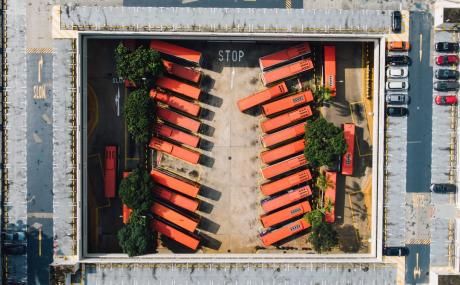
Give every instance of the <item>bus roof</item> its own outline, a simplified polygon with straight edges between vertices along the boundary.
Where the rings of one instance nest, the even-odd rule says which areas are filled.
[[[166,220],[190,232],[194,232],[199,222],[182,214],[162,204],[156,202],[152,205],[151,210],[153,214]]]
[[[276,225],[309,212],[312,210],[308,201],[304,201],[273,213],[269,214],[262,215],[260,218],[262,225],[266,228]]]
[[[265,151],[260,154],[261,161],[266,164],[269,164],[284,158],[295,154],[301,152],[303,152],[305,147],[305,141],[303,138],[301,139],[277,148],[270,150]]]
[[[164,124],[158,123],[155,126],[155,134],[158,136],[162,136],[186,145],[197,148],[200,141],[200,137],[197,136],[192,134],[187,133]]]
[[[272,230],[260,235],[261,240],[264,246],[269,246],[286,238],[302,231],[310,227],[310,224],[303,218],[299,219],[286,225],[280,228]]]
[[[295,138],[304,134],[305,132],[305,128],[307,124],[305,121],[301,123],[293,126],[279,131],[274,133],[265,135],[261,137],[261,141],[264,147],[268,148],[276,145],[285,141]]]
[[[198,65],[201,63],[202,57],[201,52],[190,49],[174,44],[163,41],[157,40],[151,40],[150,44],[150,48],[158,51],[162,53],[166,54],[194,63]]]
[[[172,189],[176,191],[191,197],[196,198],[200,189],[200,184],[194,182],[182,177],[175,175],[164,170],[156,169],[151,170],[151,176],[154,181],[159,184]]]
[[[270,119],[261,122],[260,125],[263,132],[268,133],[274,131],[298,121],[305,119],[309,117],[313,114],[310,106],[305,106],[297,109]]]
[[[193,250],[197,249],[200,243],[199,239],[183,232],[177,229],[172,226],[165,223],[156,219],[153,219],[151,223],[152,227],[155,231],[157,231],[171,239]]]
[[[273,195],[308,181],[312,179],[312,175],[308,169],[304,170],[301,170],[295,173],[288,176],[275,181],[263,184],[260,187],[261,192],[266,196]]]
[[[284,94],[288,93],[288,89],[284,81],[278,84],[266,89],[259,91],[239,100],[238,100],[237,104],[240,111],[244,111],[253,107],[260,104]]]
[[[163,59],[162,62],[166,72],[177,77],[190,81],[194,83],[198,83],[200,81],[201,77],[201,72],[194,69],[183,66]]]
[[[302,59],[293,63],[268,71],[262,73],[262,81],[265,86],[276,82],[284,79],[292,77],[300,73],[313,69],[313,64],[312,59],[308,58],[306,59]]]
[[[296,156],[280,162],[266,167],[261,170],[262,174],[265,179],[270,179],[274,177],[284,173],[302,166],[305,166],[307,163],[307,161],[304,154],[303,153]]]
[[[155,100],[159,101],[171,107],[188,114],[194,116],[198,116],[200,112],[201,107],[199,105],[189,101],[185,100],[173,95],[167,94],[154,89],[150,90],[150,97]]]
[[[201,122],[197,120],[190,118],[186,116],[165,108],[157,107],[157,117],[162,120],[169,123],[176,125],[184,129],[188,130],[192,132],[198,132],[200,128],[201,124]]]
[[[267,198],[261,201],[261,206],[263,210],[267,213],[275,210],[297,201],[305,198],[313,194],[312,193],[310,186],[307,185],[293,190],[291,190],[284,194],[278,196]]]
[[[262,71],[266,70],[284,63],[288,61],[307,54],[311,53],[310,45],[306,42],[304,42],[280,51],[259,58],[259,64]]]
[[[155,81],[156,86],[160,87],[164,89],[172,91],[176,93],[187,97],[198,101],[201,91],[199,88],[186,83],[181,82],[177,80],[167,77],[160,77]]]
[[[175,192],[165,188],[161,186],[156,186],[153,190],[154,195],[163,199],[169,202],[174,205],[187,210],[191,212],[195,212],[198,208],[199,204],[197,200],[190,198],[187,197]]]
[[[178,146],[163,140],[155,137],[150,140],[149,147],[183,160],[192,164],[198,164],[200,157],[200,153],[180,146]]]
[[[269,116],[278,113],[291,109],[297,106],[301,106],[313,101],[313,94],[310,89],[291,96],[266,104],[262,105],[262,110],[265,116]]]

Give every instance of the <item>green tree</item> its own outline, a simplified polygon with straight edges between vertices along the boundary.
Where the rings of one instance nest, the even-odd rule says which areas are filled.
[[[314,94],[315,101],[319,104],[320,104],[324,102],[327,102],[331,100],[332,92],[329,88],[323,86],[319,86],[315,89]]]
[[[147,211],[151,208],[154,198],[152,191],[154,184],[148,172],[140,168],[137,168],[127,177],[122,180],[120,184],[119,191],[119,195],[122,202],[132,209],[143,213]]]
[[[305,155],[310,164],[315,167],[325,165],[331,168],[337,160],[337,157],[345,153],[347,146],[343,134],[343,130],[326,121],[324,118],[320,117],[314,121],[310,122],[306,128],[305,136],[306,144],[304,152]]]
[[[130,257],[145,254],[152,245],[153,243],[153,236],[151,232],[149,227],[148,218],[140,215],[138,211],[133,211],[130,217],[129,222],[120,229],[117,234],[118,242],[124,253],[128,254]]]
[[[324,212],[319,208],[316,209],[311,211],[305,214],[304,218],[309,222],[312,228],[316,228],[319,225],[323,223]]]
[[[320,253],[323,251],[329,251],[333,247],[338,244],[337,233],[334,229],[331,224],[325,223],[324,222],[319,224],[315,227],[312,227],[312,231],[308,239],[311,244],[316,252]]]
[[[321,192],[321,194],[318,200],[319,200],[319,207],[324,207],[324,197],[325,191],[328,187],[332,187],[333,185],[331,181],[327,179],[327,177],[324,172],[323,172],[319,174],[316,180],[316,185],[319,189]]]
[[[158,52],[152,49],[141,46],[132,52],[121,43],[115,49],[116,70],[118,75],[133,82],[138,86],[143,86],[148,88],[152,87],[155,79],[162,75],[164,70],[160,55]]]
[[[154,101],[150,98],[148,90],[141,88],[143,89],[137,89],[133,91],[127,96],[126,101],[124,105],[124,114],[128,132],[132,135],[136,142],[143,144],[147,143],[151,137],[151,129],[153,125],[154,119]]]

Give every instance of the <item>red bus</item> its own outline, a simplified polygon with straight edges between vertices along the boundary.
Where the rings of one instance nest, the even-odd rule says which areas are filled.
[[[199,98],[201,91],[200,89],[196,87],[179,81],[171,78],[165,77],[161,77],[156,80],[155,84],[159,87],[163,89],[169,90],[176,93],[187,97],[196,100]]]
[[[344,137],[347,144],[347,149],[345,153],[342,158],[342,166],[341,171],[342,175],[353,175],[354,152],[355,132],[355,125],[351,123],[348,123],[343,125]]]
[[[181,114],[175,112],[168,109],[158,107],[157,110],[157,117],[162,120],[169,123],[176,125],[192,132],[198,132],[200,128],[201,124],[200,121],[193,119]]]
[[[174,205],[187,210],[191,212],[195,212],[198,209],[199,203],[196,199],[189,198],[178,193],[176,193],[172,191],[161,186],[156,186],[153,191],[154,195]]]
[[[165,153],[192,164],[198,164],[200,157],[200,153],[180,146],[178,146],[163,140],[155,137],[150,140],[149,147]]]
[[[324,205],[332,204],[331,205],[331,209],[330,211],[326,211],[325,216],[325,221],[329,223],[333,223],[335,220],[335,207],[336,193],[336,189],[337,173],[335,172],[326,172],[326,179],[330,185],[329,184],[326,190],[325,189],[324,200]]]
[[[159,101],[171,107],[190,115],[194,116],[198,116],[200,112],[201,107],[199,105],[192,102],[187,101],[175,96],[163,93],[153,89],[151,90],[150,91],[150,97],[155,100]]]
[[[269,164],[273,162],[295,154],[304,151],[305,145],[305,139],[301,139],[296,141],[277,148],[270,150],[265,151],[260,154],[261,161],[266,164]]]
[[[262,110],[265,116],[269,116],[278,113],[291,109],[297,106],[303,105],[313,101],[314,100],[312,92],[309,90],[302,92],[282,99],[266,104],[262,105]]]
[[[260,189],[262,193],[266,196],[273,195],[305,182],[306,182],[312,179],[311,172],[307,169],[306,170],[302,170],[281,179],[271,182],[260,185]]]
[[[309,44],[306,42],[299,44],[277,52],[259,58],[259,64],[262,71],[275,67],[301,56],[310,54],[311,50]]]
[[[151,40],[150,44],[150,48],[158,51],[162,53],[182,59],[195,64],[200,65],[202,58],[201,52],[182,47],[177,45],[162,41],[158,40]]]
[[[260,238],[264,246],[269,246],[286,238],[302,231],[309,228],[310,224],[303,218],[288,224],[280,228],[272,230],[269,230],[261,234],[260,233]]]
[[[271,212],[275,210],[312,195],[312,191],[309,186],[305,186],[292,190],[291,190],[286,193],[279,196],[267,198],[261,201],[261,207],[266,213]]]
[[[153,214],[174,224],[190,232],[194,232],[198,225],[199,221],[198,219],[191,218],[184,215],[162,204],[156,202],[152,205],[151,210]]]
[[[173,174],[166,171],[157,169],[153,169],[151,172],[151,176],[154,182],[161,185],[172,189],[178,192],[194,198],[196,198],[200,189],[200,184],[194,182],[187,179]]]
[[[331,96],[335,96],[336,94],[336,57],[335,46],[324,46],[324,86],[329,89],[331,90]]]
[[[186,145],[190,146],[195,148],[198,147],[200,141],[200,137],[181,131],[160,123],[159,123],[155,125],[155,134],[158,136],[162,136],[183,144]]]
[[[313,69],[313,64],[312,60],[308,58],[309,59],[302,59],[296,62],[262,73],[262,81],[265,86],[276,82],[284,79],[292,77],[300,73]]]
[[[266,167],[261,170],[262,174],[265,179],[270,179],[274,177],[289,171],[305,165],[307,164],[307,161],[304,154],[301,154],[294,157]]]
[[[152,219],[151,225],[154,230],[171,239],[193,250],[197,249],[200,243],[200,240],[198,236],[192,233],[185,233],[168,224],[163,222],[156,219]]]
[[[255,93],[239,100],[238,100],[237,104],[240,111],[244,111],[258,105],[287,93],[288,89],[284,81],[278,84],[264,90]]]
[[[283,114],[278,116],[261,122],[260,125],[263,132],[268,133],[279,129],[309,117],[313,114],[310,106],[305,106],[300,108],[299,108],[288,113]]]
[[[261,141],[264,147],[268,148],[288,140],[293,139],[300,136],[305,134],[305,129],[307,124],[308,123],[304,122],[299,124],[298,124],[271,134],[265,135],[261,137]]]
[[[116,191],[116,181],[117,159],[117,146],[105,146],[105,160],[104,183],[104,193],[106,198],[114,198]]]
[[[200,81],[201,77],[201,73],[198,71],[194,69],[185,67],[176,63],[171,62],[166,60],[162,60],[164,68],[165,68],[166,72],[174,76],[190,81],[194,83],[198,83]]]
[[[260,216],[261,224],[262,222],[263,227],[267,228],[273,226],[304,214],[310,212],[311,208],[309,202],[305,201],[294,205],[279,211],[273,213]]]
[[[132,212],[132,209],[131,209],[127,206],[124,204],[123,203],[122,210],[122,218],[123,224],[127,224],[129,220],[130,216]]]

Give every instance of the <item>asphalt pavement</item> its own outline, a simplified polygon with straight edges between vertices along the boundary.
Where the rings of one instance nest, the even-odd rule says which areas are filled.
[[[429,283],[430,253],[430,245],[408,245],[409,251],[409,255],[406,259],[406,279],[405,277],[406,284],[414,284]]]
[[[220,8],[294,8],[299,9],[303,8],[303,0],[294,0],[290,1],[282,0],[262,0],[257,1],[253,0],[222,0],[218,1],[212,0],[190,0],[186,1],[182,0],[123,0],[123,6],[146,7],[200,7],[213,8],[211,7]]]
[[[432,19],[430,14],[422,12],[410,12],[410,27],[409,40],[412,47],[409,53],[412,63],[409,67],[409,79],[411,103],[408,107],[409,111],[407,126],[407,177],[406,192],[429,192],[429,187],[431,180],[431,162],[432,114],[432,77],[433,71],[430,65],[431,31]]]
[[[53,184],[52,180],[53,162],[52,150],[53,146],[52,115],[52,79],[53,59],[52,54],[42,54],[34,53],[27,56],[28,75],[27,86],[28,93],[27,102],[27,198],[28,226],[29,231],[27,252],[28,256],[28,284],[47,284],[49,279],[49,265],[53,259],[53,218]]]

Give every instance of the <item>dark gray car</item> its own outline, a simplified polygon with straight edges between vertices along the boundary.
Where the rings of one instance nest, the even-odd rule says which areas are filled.
[[[438,81],[433,84],[434,89],[438,91],[457,91],[459,88],[459,83],[456,81]]]
[[[400,105],[409,104],[410,102],[410,96],[405,94],[393,93],[395,94],[387,94],[386,97],[386,103],[389,104]]]
[[[430,189],[432,192],[439,193],[455,193],[457,189],[456,185],[452,184],[442,183],[433,183],[435,184],[431,184]]]
[[[435,77],[438,79],[458,79],[459,75],[459,73],[457,70],[445,69],[439,69],[435,71]]]
[[[409,249],[406,247],[384,247],[383,251],[383,255],[388,256],[405,256],[409,255]]]

